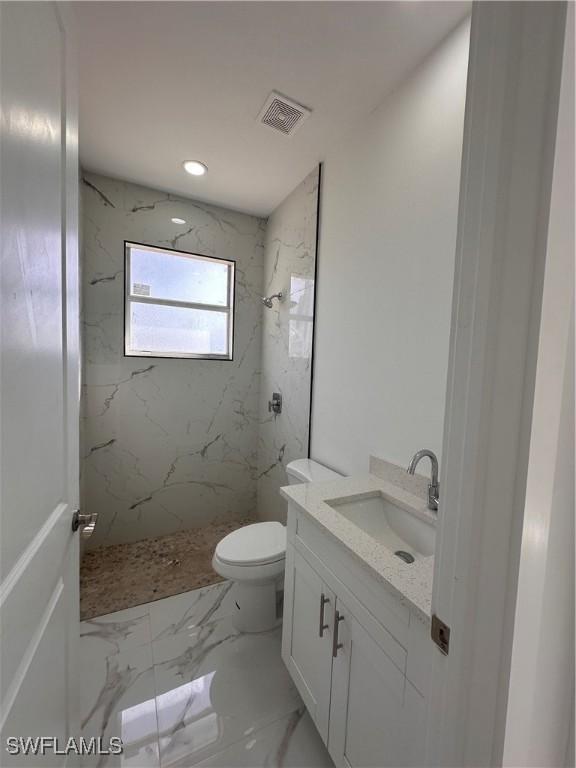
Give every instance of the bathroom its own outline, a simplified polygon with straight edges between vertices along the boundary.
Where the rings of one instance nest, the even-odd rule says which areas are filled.
[[[152,2],[0,3],[3,56],[1,107],[10,118],[3,150],[7,277],[3,379],[3,476],[9,480],[3,530],[0,634],[3,647],[2,736],[52,734],[85,741],[81,764],[103,767],[352,768],[441,765],[573,765],[573,667],[573,564],[570,484],[573,479],[571,344],[573,286],[567,279],[571,189],[565,173],[573,154],[569,72],[573,70],[573,8],[560,3],[404,2]],[[544,638],[560,674],[548,674]],[[12,752],[14,766],[29,766],[25,756]],[[538,558],[529,546],[540,530]],[[34,466],[34,484],[19,467]],[[40,176],[26,153],[43,163]]]
[[[295,570],[294,596],[288,588],[287,503],[279,488],[308,481],[323,482],[380,471],[404,475],[403,488],[425,492],[432,467],[425,458],[413,478],[405,471],[416,451],[425,448],[441,456],[469,37],[469,7],[464,4],[445,7],[441,38],[370,113],[362,117],[307,168],[295,186],[283,182],[278,204],[240,201],[238,210],[209,203],[210,183],[223,187],[218,202],[232,197],[217,171],[222,161],[207,150],[182,156],[175,175],[186,195],[133,181],[109,170],[106,141],[97,142],[97,124],[86,129],[81,185],[83,375],[81,449],[81,510],[95,519],[94,533],[84,539],[80,573],[81,650],[94,656],[128,630],[128,643],[150,621],[159,741],[150,738],[145,748],[158,749],[161,764],[248,760],[258,765],[260,752],[294,727],[288,758],[325,766],[336,758],[321,725],[325,715],[300,709],[309,689],[317,696],[300,659],[280,653],[282,608],[292,610],[298,639],[316,665],[315,645],[297,623],[297,613],[316,613],[314,572]],[[252,684],[254,704],[239,719],[258,734],[244,739],[220,711],[217,680],[228,692],[235,656],[239,631],[246,660],[240,689]],[[256,122],[251,131],[281,151],[313,131],[316,103],[303,93],[278,86],[272,90],[313,110],[292,137]],[[394,538],[394,557],[414,580],[430,565],[433,543],[415,550],[416,541]],[[153,314],[163,310],[208,314],[209,342],[181,340],[178,323]],[[102,735],[101,685],[90,674],[85,693],[93,708],[84,722],[87,736]],[[85,12],[92,39],[83,57],[93,66],[90,45],[109,43],[110,31],[93,31],[108,16],[98,9]],[[215,674],[207,703],[185,709],[190,689]],[[94,90],[85,109],[88,121],[107,101],[88,71],[86,81]],[[251,683],[255,663],[264,664],[275,690]],[[187,658],[204,652],[206,639],[218,645],[198,667]],[[324,642],[333,634],[331,604],[324,604]],[[293,608],[302,577],[312,602]],[[434,540],[433,518],[424,514],[422,537]],[[207,716],[225,718],[213,735],[205,733]],[[129,650],[118,655],[119,665],[135,663]],[[202,304],[227,308],[227,313],[201,309]],[[110,70],[121,52],[110,49]],[[352,755],[355,764],[367,764],[365,755]],[[394,629],[396,641],[413,643]]]
[[[109,43],[109,30],[92,31],[107,19],[99,8],[86,12],[85,88],[87,95],[81,188],[82,270],[82,317],[81,506],[84,514],[99,516],[92,537],[85,539],[81,570],[81,617],[90,618],[203,586],[218,579],[210,564],[216,542],[236,527],[260,520],[286,522],[286,504],[279,494],[289,462],[311,456],[342,474],[366,471],[369,453],[405,467],[418,448],[427,447],[440,455],[447,362],[467,54],[467,5],[462,3],[430,16],[440,28],[430,39],[446,38],[416,81],[400,91],[390,111],[385,105],[340,140],[322,164],[310,163],[294,188],[283,182],[278,204],[252,200],[249,214],[206,203],[206,187],[217,174],[212,157],[199,157],[209,168],[203,176],[187,175],[180,162],[174,175],[190,197],[109,176],[113,141],[100,138],[96,112],[103,102],[95,77],[99,64],[90,47]],[[147,337],[144,351],[130,348],[131,315],[146,308],[146,298],[186,300],[185,292],[164,293],[150,285],[154,253],[158,280],[163,266],[185,261],[177,252],[234,262],[229,312],[233,327],[223,361],[192,347],[164,356]],[[263,125],[251,127],[255,135],[295,155],[290,143],[313,131],[314,109],[292,137]],[[363,270],[351,269],[350,248],[362,254],[371,277],[366,285]],[[274,392],[282,396],[281,413],[270,410]],[[229,199],[232,180],[215,178]],[[167,249],[149,253],[147,262],[135,246]],[[139,330],[154,335],[152,315]],[[142,259],[131,266],[132,286],[128,285],[127,259]],[[386,358],[386,391],[378,384]],[[410,118],[410,108],[422,111],[418,125]],[[337,188],[358,190],[352,195],[334,194]],[[391,180],[404,176],[405,191]],[[380,355],[366,356],[366,348],[380,349]],[[394,327],[394,333],[381,336],[381,327]],[[317,228],[321,194],[323,224]],[[163,308],[149,301],[149,314]],[[127,296],[137,293],[138,301],[128,305]],[[261,300],[282,293],[268,306]],[[404,175],[408,160],[415,176]],[[315,323],[315,302],[323,316]],[[428,316],[426,333],[421,327],[421,317]],[[418,228],[409,221],[417,209]]]

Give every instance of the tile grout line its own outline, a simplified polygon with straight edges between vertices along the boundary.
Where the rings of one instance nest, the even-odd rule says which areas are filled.
[[[156,665],[154,660],[152,631],[152,625],[150,613],[150,608],[148,607],[147,615],[150,658],[152,663],[152,675],[154,695],[154,708],[156,731],[156,741],[157,753],[158,767],[161,768],[160,732],[159,727],[158,698],[158,690],[156,676]]]

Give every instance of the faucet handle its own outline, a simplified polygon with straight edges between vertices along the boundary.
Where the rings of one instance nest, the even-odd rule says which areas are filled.
[[[433,511],[438,512],[439,496],[439,483],[437,482],[435,483],[430,483],[428,487],[428,508]]]

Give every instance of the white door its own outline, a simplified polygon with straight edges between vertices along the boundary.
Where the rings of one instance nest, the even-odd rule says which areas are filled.
[[[448,656],[434,648],[427,726],[426,766],[455,766],[502,765],[502,760],[522,525],[524,512],[540,316],[566,10],[566,3],[512,2],[473,2],[450,347],[437,546],[434,561],[433,611],[450,629]],[[532,526],[529,536],[539,546],[543,535],[540,526]]]
[[[0,724],[1,728],[0,761],[1,766],[70,765],[75,761],[48,748],[46,756],[11,756],[7,750],[7,738],[55,737],[61,751],[69,736],[78,736],[76,653],[78,629],[78,534],[71,533],[72,514],[78,503],[78,406],[79,402],[77,252],[78,165],[70,51],[73,40],[57,6],[51,3],[0,3],[0,101],[2,119],[0,152],[1,324],[0,417],[1,421],[0,612]]]
[[[282,657],[324,741],[328,742],[328,730],[332,661],[331,647],[335,597],[314,570],[290,545],[287,549],[285,585],[284,623]]]
[[[338,768],[379,768],[424,765],[425,726],[426,708],[423,697],[409,684],[401,670],[386,651],[387,644],[391,642],[384,629],[375,627],[374,637],[353,615],[338,597],[336,606],[338,623],[337,646],[334,651],[330,713],[329,752]]]

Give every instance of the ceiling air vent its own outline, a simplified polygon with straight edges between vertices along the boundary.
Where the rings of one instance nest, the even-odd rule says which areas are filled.
[[[272,91],[258,116],[259,122],[288,136],[292,136],[302,124],[311,114],[311,110],[277,92]]]

